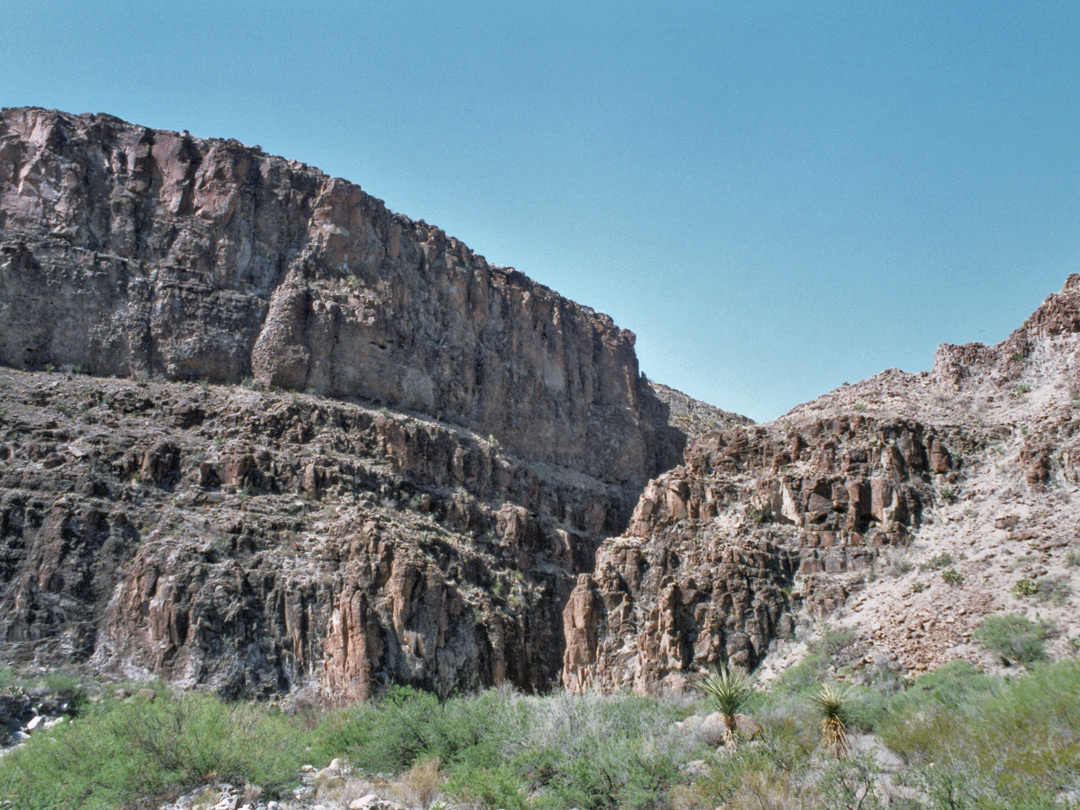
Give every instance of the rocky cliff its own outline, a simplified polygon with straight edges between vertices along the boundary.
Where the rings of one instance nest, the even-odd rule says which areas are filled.
[[[511,269],[495,267],[443,231],[392,212],[357,186],[314,169],[237,143],[133,126],[108,115],[72,115],[32,108],[0,111],[0,363],[19,368],[73,365],[95,374],[236,383],[249,376],[263,385],[378,402],[441,417],[494,437],[519,457],[571,467],[595,476],[639,482],[679,461],[681,433],[667,427],[661,404],[639,376],[632,334],[616,327],[608,317],[569,301]]]
[[[628,519],[623,490],[567,469],[521,461],[485,437],[437,421],[301,394],[263,392],[239,387],[101,379],[69,373],[0,370],[0,654],[5,664],[52,666],[83,662],[100,672],[125,677],[160,677],[186,686],[207,685],[228,694],[273,694],[307,688],[335,696],[366,696],[380,686],[400,681],[445,693],[508,681],[529,690],[550,687],[562,660],[559,615],[576,573],[590,569],[596,544]]]
[[[959,656],[996,666],[971,635],[985,615],[1009,610],[1054,623],[1053,654],[1079,646],[1080,502],[1080,275],[1070,280],[1001,345],[942,346],[930,373],[890,371],[829,393],[764,426],[698,402],[639,375],[630,333],[509,269],[494,267],[440,230],[395,214],[351,184],[241,144],[131,126],[114,118],[18,108],[0,115],[0,664],[46,668],[74,662],[123,678],[155,676],[232,695],[304,692],[339,698],[365,697],[392,683],[411,683],[443,693],[507,682],[525,689],[676,689],[705,667],[726,662],[771,675],[799,657],[823,625],[843,628],[856,663],[925,669]]]
[[[687,450],[685,464],[649,482],[624,533],[601,544],[594,572],[580,575],[563,616],[566,647],[562,682],[570,689],[676,688],[705,667],[728,663],[748,668],[797,659],[816,623],[826,621],[851,632],[851,646],[873,660],[918,671],[961,656],[989,666],[995,663],[971,641],[974,628],[989,613],[1014,610],[1053,624],[1058,655],[1070,651],[1068,638],[1080,629],[1074,594],[1080,589],[1080,541],[1074,523],[1080,516],[1080,276],[1075,275],[1002,344],[939,347],[933,371],[915,375],[891,370],[856,385],[846,385],[764,426],[729,424],[706,434]]]
[[[647,381],[638,371],[631,333],[510,269],[495,267],[442,231],[391,212],[354,185],[238,143],[146,129],[103,115],[74,116],[40,109],[5,109],[0,116],[0,364],[0,552],[0,660],[27,667],[80,662],[104,673],[210,686],[230,695],[315,690],[337,697],[366,696],[388,683],[411,683],[444,693],[507,681],[533,691],[556,682],[562,659],[561,611],[577,574],[591,569],[598,542],[621,531],[647,478],[677,462],[687,437],[712,424],[745,421]]]

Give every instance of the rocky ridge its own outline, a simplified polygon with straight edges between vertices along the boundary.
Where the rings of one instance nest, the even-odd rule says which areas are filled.
[[[621,530],[647,477],[675,462],[688,437],[702,424],[742,420],[647,381],[638,373],[632,334],[511,269],[495,267],[444,232],[394,213],[352,184],[242,144],[134,126],[107,115],[77,116],[29,107],[0,112],[0,364],[0,543],[0,662],[34,669],[76,662],[117,678],[159,677],[232,695],[322,694],[335,700],[367,696],[388,683],[410,683],[443,693],[507,682],[530,691],[548,688],[558,677],[562,652],[559,616],[576,574],[590,569],[600,539]]]
[[[594,572],[580,575],[563,616],[566,643],[562,682],[570,689],[680,689],[688,675],[725,662],[773,673],[799,658],[816,623],[828,622],[851,633],[851,647],[866,661],[919,671],[961,656],[991,667],[1001,663],[972,643],[972,632],[989,613],[1013,611],[1055,624],[1051,645],[1057,655],[1070,654],[1080,628],[1074,595],[1080,587],[1080,552],[1077,453],[1080,446],[1080,275],[1075,275],[1000,345],[940,346],[932,371],[913,375],[893,370],[823,396],[766,425],[730,425],[705,435],[687,450],[685,464],[648,483],[625,533],[600,545]]]
[[[411,683],[443,694],[506,682],[525,688],[677,690],[705,667],[727,662],[773,675],[802,654],[815,627],[840,626],[863,663],[921,670],[959,656],[1000,665],[971,642],[973,630],[989,612],[1014,611],[1054,622],[1053,653],[1066,655],[1080,626],[1073,595],[1080,584],[1078,433],[1080,406],[1080,276],[1075,276],[1000,345],[941,346],[930,373],[890,371],[831,392],[764,426],[698,402],[639,375],[630,332],[506,268],[498,268],[433,227],[393,213],[354,185],[241,144],[134,126],[110,117],[21,108],[0,113],[0,541],[0,664],[45,669],[73,661],[117,678],[159,677],[232,695],[318,694],[335,700],[368,697],[390,683]]]
[[[262,385],[376,402],[444,418],[496,438],[515,455],[635,484],[679,461],[684,435],[667,424],[664,407],[638,373],[633,334],[616,327],[609,317],[565,299],[511,268],[496,267],[439,229],[394,213],[359,187],[306,166],[238,143],[134,126],[109,115],[73,115],[33,107],[0,110],[0,363],[18,368],[77,366],[94,374],[237,383],[249,377]]]

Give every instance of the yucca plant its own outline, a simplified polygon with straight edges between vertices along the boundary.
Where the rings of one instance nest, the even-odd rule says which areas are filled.
[[[838,758],[844,757],[849,749],[847,730],[850,720],[850,708],[847,691],[832,684],[823,684],[812,696],[812,701],[821,718],[822,741],[825,748]]]
[[[746,675],[740,671],[721,666],[702,678],[701,688],[723,717],[725,726],[724,737],[725,747],[732,751],[737,747],[737,721],[736,716],[752,695],[752,688]]]

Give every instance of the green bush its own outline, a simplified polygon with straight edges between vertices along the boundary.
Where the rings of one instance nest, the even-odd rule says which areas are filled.
[[[951,586],[955,586],[961,584],[963,581],[963,576],[953,568],[949,568],[942,572],[942,578],[945,583]]]
[[[925,563],[919,565],[919,570],[923,572],[945,568],[952,565],[954,561],[950,554],[946,553],[942,553],[933,557]]]
[[[1018,597],[1033,596],[1039,592],[1039,586],[1037,582],[1029,578],[1022,578],[1015,583],[1012,589],[1012,593]]]
[[[983,647],[998,654],[1004,659],[1026,665],[1036,662],[1046,660],[1045,646],[1044,641],[1053,629],[1052,623],[1041,621],[1033,622],[1020,614],[1012,613],[988,616],[974,633],[975,640]]]
[[[525,810],[528,806],[527,798],[524,792],[524,784],[518,772],[508,764],[503,764],[493,767],[482,767],[465,764],[459,766],[452,771],[445,787],[446,792],[470,807],[487,808],[501,808],[505,810]]]
[[[927,796],[931,808],[1048,808],[1054,805],[1060,786],[1074,784],[1080,777],[1080,695],[1080,663],[1069,661],[1036,668],[1023,677],[1010,681],[954,670],[937,686],[946,690],[931,700],[917,700],[907,695],[881,729],[883,740],[911,766],[904,779]]]
[[[1036,583],[1038,596],[1043,600],[1059,606],[1067,603],[1073,592],[1069,577],[1065,575],[1052,575],[1048,574],[1039,578]]]
[[[818,637],[808,642],[808,648],[811,654],[819,654],[830,660],[845,653],[850,653],[858,637],[858,631],[854,628],[833,628],[826,625]]]
[[[692,806],[711,807],[740,807],[743,801],[769,794],[781,803],[773,805],[763,804],[758,806],[792,806],[800,790],[798,786],[806,777],[818,739],[816,722],[805,703],[797,705],[769,706],[762,715],[763,727],[759,742],[752,746],[742,746],[731,754],[711,760],[705,773],[696,780],[685,803]],[[771,709],[782,709],[774,716]]]
[[[326,759],[344,755],[359,768],[374,772],[399,772],[409,767],[417,760],[438,757],[445,768],[463,762],[480,767],[499,765],[498,741],[509,735],[511,727],[524,708],[519,701],[505,699],[495,690],[440,702],[434,694],[409,687],[395,687],[382,699],[373,703],[362,703],[327,717],[313,733],[313,749]]]
[[[504,749],[524,777],[529,776],[529,788],[538,792],[534,801],[536,808],[578,807],[587,810],[606,808],[645,808],[659,805],[683,763],[691,758],[693,740],[671,730],[681,714],[673,704],[658,699],[627,695],[612,696],[555,694],[549,698],[532,701],[525,734]]]
[[[90,706],[83,714],[43,735],[34,735],[26,744],[0,760],[0,790],[10,795],[15,805],[24,810],[112,810],[140,797],[156,795],[169,788],[192,786],[214,778],[241,784],[247,782],[258,785],[272,797],[297,780],[303,734],[291,719],[256,704],[226,703],[210,695],[190,693],[178,698],[160,694],[154,702],[138,698]]]
[[[689,756],[688,743],[670,731],[681,712],[673,705],[653,698],[557,694],[544,698],[529,698],[490,690],[476,695],[452,698],[442,702],[430,694],[406,687],[394,689],[380,701],[358,705],[327,717],[313,733],[313,748],[323,759],[344,754],[360,770],[372,772],[401,772],[418,760],[438,757],[448,775],[446,793],[475,806],[522,807],[526,796],[535,793],[530,802],[536,809],[576,806],[585,810],[650,807],[660,800]]]

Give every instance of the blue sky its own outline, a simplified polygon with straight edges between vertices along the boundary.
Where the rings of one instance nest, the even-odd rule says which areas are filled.
[[[32,104],[79,112],[109,112],[136,123],[242,140],[352,180],[402,213],[438,225],[493,261],[516,269],[634,330],[642,369],[649,377],[762,421],[832,388],[891,367],[928,370],[937,342],[1000,341],[1080,265],[1080,4],[1073,2],[791,2],[787,3],[501,2],[65,2],[6,0],[0,6],[0,106]]]

